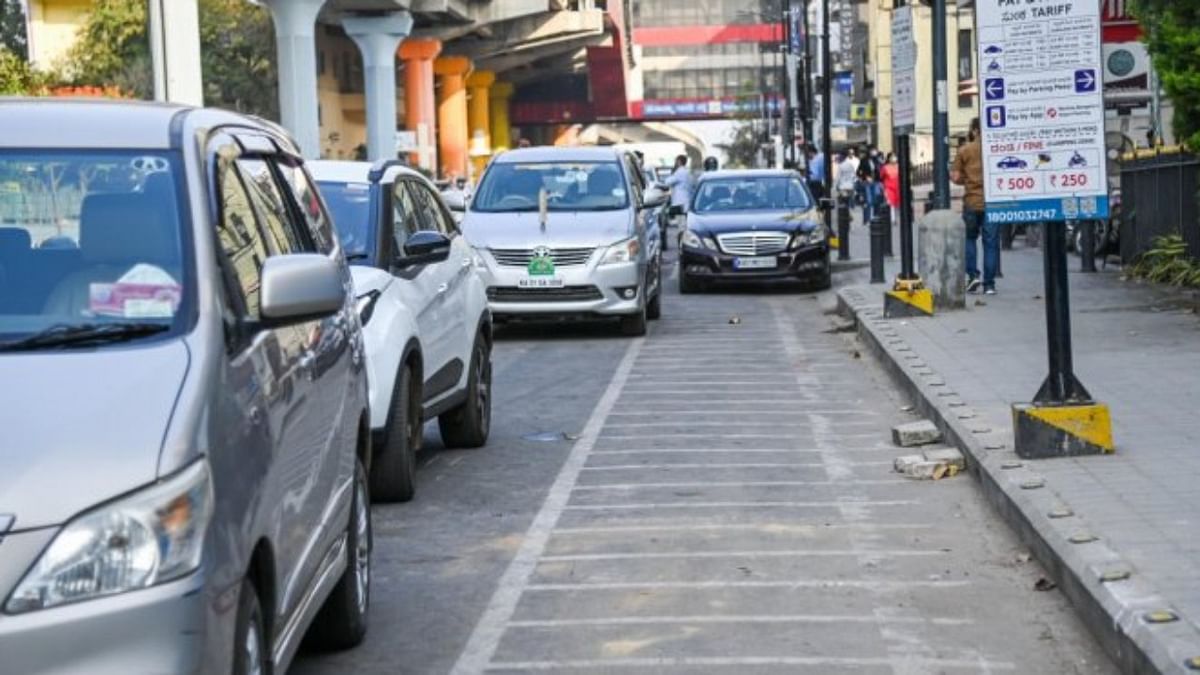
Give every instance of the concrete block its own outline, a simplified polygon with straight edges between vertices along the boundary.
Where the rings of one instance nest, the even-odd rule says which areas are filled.
[[[943,462],[950,466],[953,466],[960,471],[965,469],[965,460],[961,452],[956,448],[943,447],[941,448],[933,448],[923,451],[923,456],[926,461]]]
[[[911,466],[927,461],[922,455],[918,454],[906,455],[898,457],[894,460],[894,470],[899,473],[907,473]]]
[[[928,420],[896,425],[892,430],[893,442],[900,447],[911,447],[935,443],[941,440],[942,435],[938,427]]]
[[[939,310],[966,308],[965,281],[965,227],[959,213],[951,210],[934,210],[920,219],[917,230],[917,247],[918,271],[925,285],[933,294],[935,303]]]

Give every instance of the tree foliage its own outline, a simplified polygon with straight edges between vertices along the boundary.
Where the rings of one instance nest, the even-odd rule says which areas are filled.
[[[273,28],[268,11],[243,0],[199,0],[201,56],[205,104],[231,109],[278,120],[278,105]],[[60,77],[68,84],[106,87],[117,86],[125,95],[149,99],[153,94],[152,64],[150,56],[145,0],[94,0],[91,12],[61,67]]]
[[[0,46],[24,60],[28,60],[28,46],[25,16],[23,8],[20,0],[0,0]]]
[[[24,58],[11,51],[5,46],[0,46],[0,95],[27,95],[39,93],[44,85],[44,77],[32,69]]]
[[[1133,9],[1145,34],[1145,40],[1163,89],[1170,98],[1175,107],[1174,126],[1177,136],[1192,148],[1200,148],[1200,0],[1137,0]]]

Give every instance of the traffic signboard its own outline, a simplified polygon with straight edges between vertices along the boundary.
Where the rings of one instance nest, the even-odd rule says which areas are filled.
[[[891,53],[892,59],[892,123],[895,133],[902,134],[912,133],[915,129],[916,93],[915,71],[916,61],[916,45],[913,39],[912,10],[908,5],[894,8],[892,15],[891,35],[892,39]]]
[[[979,0],[977,7],[979,61],[984,72],[982,142],[987,219],[991,222],[1028,222],[1107,218],[1109,209],[1105,162],[1104,107],[1101,82],[1100,5],[1093,0]]]

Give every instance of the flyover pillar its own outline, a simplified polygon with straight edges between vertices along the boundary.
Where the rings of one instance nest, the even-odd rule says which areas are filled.
[[[433,64],[434,60],[441,52],[442,43],[436,39],[418,38],[405,40],[399,49],[399,56],[404,61],[406,128],[416,134],[419,151],[413,154],[412,160],[416,165],[432,174],[437,172],[436,132],[437,118]]]
[[[377,15],[343,17],[342,22],[344,30],[354,41],[360,50],[363,62],[365,91],[368,159],[374,161],[385,158],[395,158],[397,118],[396,101],[396,54],[398,45],[412,31],[413,19],[407,10]]]
[[[325,0],[263,0],[262,4],[270,10],[275,28],[276,36],[281,123],[293,136],[306,158],[318,158],[320,153],[315,35],[316,18]]]
[[[468,113],[469,134],[470,140],[469,151],[474,177],[480,176],[492,154],[492,144],[490,124],[489,88],[495,83],[495,73],[488,71],[475,71],[468,76],[466,83],[469,90]]]
[[[470,60],[462,56],[439,57],[434,63],[434,72],[440,78],[441,88],[438,98],[439,163],[442,176],[447,178],[456,177],[463,177],[467,176],[468,144],[469,136],[465,79],[471,65]]]
[[[510,114],[509,105],[514,92],[514,85],[509,82],[498,81],[493,84],[489,93],[489,118],[491,130],[491,140],[493,153],[498,153],[512,148]]]

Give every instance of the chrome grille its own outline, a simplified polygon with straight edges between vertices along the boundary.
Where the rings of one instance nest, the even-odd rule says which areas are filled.
[[[489,300],[495,302],[571,302],[603,300],[603,293],[595,286],[567,286],[556,288],[488,287],[487,294]]]
[[[740,232],[719,235],[717,237],[721,250],[728,254],[748,256],[771,255],[786,251],[789,238],[788,233],[776,232]]]
[[[561,248],[557,249],[550,249],[550,257],[556,267],[580,266],[587,263],[595,249],[591,248]],[[491,254],[499,265],[514,267],[527,267],[534,256],[534,249],[490,249]]]

